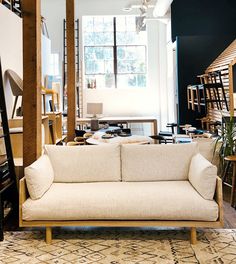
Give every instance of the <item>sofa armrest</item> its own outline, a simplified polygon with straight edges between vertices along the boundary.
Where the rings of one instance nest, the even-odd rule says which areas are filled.
[[[218,219],[222,225],[223,227],[223,195],[222,186],[222,182],[221,178],[217,176],[216,187],[215,195],[214,198],[216,201],[218,205],[219,209],[219,217]]]
[[[25,177],[23,178],[19,181],[19,223],[21,227],[22,225],[22,206],[25,201],[26,201],[29,196],[29,194],[27,188],[26,181]]]
[[[192,185],[204,199],[213,200],[214,195],[216,187],[217,170],[216,166],[213,165],[199,153],[193,156],[190,164],[189,173],[188,177],[190,182]]]
[[[54,172],[49,158],[48,155],[42,155],[41,157],[29,166],[25,168],[25,176],[27,187],[29,192],[30,198],[34,200],[36,199],[40,199],[43,195],[50,187],[53,182],[54,178]]]

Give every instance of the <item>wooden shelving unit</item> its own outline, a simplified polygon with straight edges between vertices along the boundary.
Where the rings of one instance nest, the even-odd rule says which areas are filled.
[[[236,58],[236,40],[235,40],[216,58],[206,70],[204,73],[209,74],[213,72],[219,71],[221,72],[223,85],[226,93],[227,101],[229,106],[229,110],[227,110],[225,106],[224,106],[222,110],[220,110],[215,107],[209,107],[208,110],[208,115],[211,120],[221,121],[222,119],[222,115],[226,115],[225,116],[229,115],[229,112],[234,113],[234,94],[232,82],[232,76],[230,76],[230,73],[231,65]]]

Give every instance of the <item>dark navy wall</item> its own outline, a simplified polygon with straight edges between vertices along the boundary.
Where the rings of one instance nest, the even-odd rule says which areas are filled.
[[[172,38],[174,42],[176,36],[205,35],[236,35],[236,0],[174,0],[171,6],[172,32]]]
[[[199,83],[199,78],[198,80],[197,75],[203,74],[205,70],[212,62],[232,41],[232,36],[226,36],[222,39],[221,37],[217,36],[181,36],[177,38],[177,65],[178,73],[177,71],[178,81],[178,96],[179,100],[178,105],[178,111],[179,123],[182,124],[190,123],[194,126],[199,126],[201,121],[196,121],[196,118],[204,117],[204,113],[200,114],[196,111],[188,110],[187,107],[187,94],[186,89],[188,84],[194,84]]]
[[[178,87],[178,123],[181,124],[189,123],[195,126],[197,126],[201,123],[196,121],[196,118],[203,117],[197,111],[187,110],[187,85],[197,83],[197,75],[204,73],[204,71],[214,60],[236,37],[236,0],[184,0],[174,0],[171,7],[172,23],[172,39],[177,41],[177,65]]]

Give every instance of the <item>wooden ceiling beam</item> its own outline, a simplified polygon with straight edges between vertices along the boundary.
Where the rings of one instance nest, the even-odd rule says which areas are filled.
[[[23,166],[26,167],[36,160],[42,154],[41,117],[42,109],[41,108],[41,75],[41,0],[22,0],[23,18]]]
[[[76,84],[75,63],[75,18],[75,13],[74,0],[66,0],[66,27],[67,49],[67,95],[68,100],[67,105],[68,103],[67,122],[67,138],[68,142],[73,140],[75,135],[76,117],[76,96],[75,92],[76,88]]]

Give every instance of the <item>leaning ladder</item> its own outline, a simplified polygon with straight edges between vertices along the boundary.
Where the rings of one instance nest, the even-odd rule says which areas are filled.
[[[11,146],[10,136],[9,131],[7,114],[6,107],[4,90],[1,64],[0,60],[0,113],[2,133],[0,135],[1,142],[6,150],[6,154],[0,156],[0,241],[2,241],[4,237],[3,232],[3,228],[4,222],[9,214],[6,209],[4,214],[4,204],[10,203],[11,205],[10,212],[14,213],[18,216],[18,195],[15,172],[13,156]],[[15,218],[18,219],[18,217]]]
[[[82,73],[80,59],[80,45],[79,32],[79,19],[78,19],[76,20],[75,21],[75,48],[76,52],[75,56],[76,66],[76,83],[77,103],[77,109],[78,109],[77,113],[78,117],[82,117],[83,115],[83,96],[82,89],[83,91],[82,77]],[[64,31],[63,37],[64,41],[63,50],[63,110],[64,114],[66,112],[67,100],[66,90],[65,88],[67,84],[67,38],[66,29],[67,31],[66,25],[66,21],[64,18],[63,27],[63,33]]]

